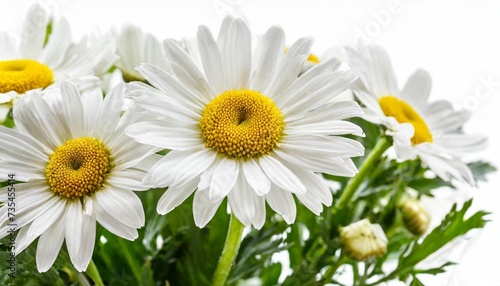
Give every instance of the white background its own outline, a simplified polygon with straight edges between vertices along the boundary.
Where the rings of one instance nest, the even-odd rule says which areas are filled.
[[[478,154],[469,156],[469,160],[484,158],[500,167],[500,98],[500,1],[311,1],[254,1],[247,0],[185,1],[109,1],[43,0],[39,2],[56,13],[63,14],[70,22],[75,40],[94,27],[105,33],[111,26],[118,27],[123,23],[135,23],[160,38],[195,37],[198,25],[205,24],[216,34],[223,15],[229,12],[238,15],[244,15],[254,32],[261,34],[272,25],[280,25],[285,29],[288,44],[303,36],[315,37],[314,53],[321,55],[331,48],[346,44],[354,45],[356,38],[383,46],[389,52],[401,87],[410,74],[417,68],[427,69],[433,77],[433,89],[430,100],[447,99],[458,107],[465,107],[473,112],[473,117],[465,128],[467,132],[484,134],[490,138],[488,149]],[[460,264],[452,273],[452,277],[430,280],[429,285],[471,285],[500,286],[500,191],[500,175],[490,175],[488,183],[482,183],[472,192],[475,198],[474,210],[483,209],[493,212],[488,218],[493,221],[467,245],[468,251],[459,256]],[[34,1],[0,0],[0,30],[17,33],[28,8]],[[482,84],[489,79],[497,84],[488,89]]]

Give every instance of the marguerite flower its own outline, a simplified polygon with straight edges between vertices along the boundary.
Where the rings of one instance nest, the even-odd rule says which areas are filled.
[[[92,88],[98,86],[98,78],[92,77],[96,72],[110,67],[113,62],[109,59],[114,59],[113,52],[113,45],[109,45],[104,41],[93,41],[92,46],[88,45],[87,38],[83,38],[78,44],[72,42],[70,27],[66,19],[61,17],[54,18],[38,4],[34,4],[29,10],[23,25],[23,29],[18,39],[4,32],[0,32],[0,102],[3,106],[4,112],[11,103],[21,95],[34,90],[45,89],[63,80],[72,80],[83,88],[88,86],[90,80]],[[109,67],[102,67],[103,63]],[[6,117],[2,116],[0,122]]]
[[[332,203],[332,194],[318,172],[352,177],[357,171],[350,157],[363,155],[364,147],[356,141],[338,136],[346,134],[364,135],[360,127],[342,119],[362,115],[361,108],[353,101],[333,104],[328,102],[347,87],[354,79],[350,73],[337,71],[340,64],[335,58],[318,64],[299,77],[304,63],[309,56],[312,40],[307,38],[300,39],[284,53],[284,33],[281,28],[271,27],[252,51],[251,32],[242,20],[226,16],[216,41],[206,26],[200,26],[197,39],[202,67],[174,40],[165,40],[165,49],[174,73],[170,74],[153,65],[143,64],[138,70],[156,89],[141,83],[130,83],[131,90],[135,90],[135,104],[149,113],[151,119],[131,125],[125,132],[139,142],[173,150],[152,168],[144,180],[147,184],[170,187],[158,202],[157,210],[161,214],[169,213],[195,191],[193,209],[196,226],[203,227],[208,223],[225,197],[234,215],[246,226],[262,227],[265,221],[265,201],[290,224],[295,221],[296,209],[293,194],[314,213],[319,214],[324,206]]]
[[[146,190],[141,181],[149,167],[155,163],[157,149],[136,142],[125,135],[124,130],[132,121],[128,115],[120,116],[124,95],[123,85],[111,91],[103,100],[101,92],[89,92],[81,96],[75,85],[63,82],[60,89],[54,89],[44,94],[33,92],[20,98],[13,108],[17,131],[0,126],[0,173],[2,179],[7,179],[7,174],[13,174],[14,179],[25,183],[15,184],[15,198],[7,197],[8,187],[0,189],[0,199],[4,203],[0,210],[0,236],[5,237],[13,222],[7,214],[8,203],[15,202],[15,228],[19,230],[16,240],[16,254],[20,253],[39,236],[36,257],[38,270],[45,273],[55,261],[64,240],[73,264],[78,271],[85,271],[93,253],[97,222],[111,232],[132,241],[138,237],[137,229],[144,225],[144,213],[140,199],[131,190]]]
[[[155,65],[164,70],[170,71],[171,69],[166,57],[165,52],[159,40],[152,35],[147,33],[144,33],[140,27],[132,25],[126,25],[122,27],[121,31],[116,40],[116,52],[119,57],[119,59],[116,64],[123,76],[123,78],[126,82],[133,81],[144,81],[143,77],[136,69],[139,64],[144,63],[150,63]]]
[[[461,129],[468,117],[465,113],[455,111],[450,103],[446,101],[427,102],[431,88],[431,77],[426,71],[420,70],[415,71],[410,77],[402,90],[399,90],[389,57],[382,48],[375,46],[367,46],[359,49],[346,48],[349,64],[353,72],[359,76],[359,80],[352,86],[357,97],[365,106],[365,119],[376,124],[382,124],[388,128],[394,139],[394,146],[398,157],[404,160],[418,157],[441,178],[448,181],[452,178],[474,184],[474,179],[470,170],[460,159],[461,155],[476,149],[484,144],[487,139],[481,136],[464,134]]]

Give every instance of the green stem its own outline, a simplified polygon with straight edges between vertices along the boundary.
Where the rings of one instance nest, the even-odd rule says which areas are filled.
[[[231,214],[229,227],[224,247],[220,258],[215,272],[213,276],[213,286],[221,286],[225,285],[227,278],[236,258],[241,242],[244,226],[233,214]]]
[[[135,277],[139,284],[142,284],[142,277],[141,272],[138,268],[133,257],[132,256],[129,251],[129,246],[125,245],[124,239],[119,238],[118,240],[121,248],[130,267]]]
[[[91,259],[88,267],[86,271],[86,272],[91,279],[92,279],[96,286],[104,286],[104,284],[102,280],[99,272],[93,260]]]
[[[361,184],[367,176],[374,168],[377,161],[387,149],[391,146],[391,142],[385,137],[381,137],[381,138],[369,154],[359,169],[358,174],[349,180],[346,187],[342,193],[341,196],[335,205],[335,210],[341,209],[345,207],[350,201]]]
[[[347,259],[347,257],[346,256],[342,254],[338,261],[330,266],[325,273],[322,278],[323,285],[330,282],[335,274],[337,270],[340,266],[344,264]]]

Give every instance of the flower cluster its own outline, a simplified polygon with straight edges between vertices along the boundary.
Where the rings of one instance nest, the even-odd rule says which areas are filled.
[[[270,252],[286,249],[320,256],[311,266],[314,273],[324,273],[322,282],[329,282],[341,264],[372,263],[378,258],[383,264],[391,250],[400,255],[401,264],[390,278],[416,276],[409,270],[434,251],[426,250],[426,240],[417,243],[418,237],[428,235],[431,216],[419,202],[420,196],[430,196],[429,189],[422,190],[415,182],[424,180],[429,186],[450,185],[461,182],[474,186],[475,178],[462,156],[485,145],[485,137],[463,133],[462,127],[468,117],[444,101],[428,102],[431,86],[430,73],[418,69],[400,90],[387,53],[379,46],[345,47],[348,69],[340,69],[342,62],[335,58],[319,59],[311,53],[312,38],[302,38],[287,46],[283,29],[275,26],[256,39],[243,19],[224,17],[216,38],[206,26],[199,26],[195,42],[166,39],[162,41],[134,26],[126,26],[105,36],[91,35],[74,43],[66,18],[49,16],[39,4],[29,10],[20,44],[6,33],[0,34],[0,122],[0,178],[6,182],[15,175],[15,196],[10,183],[0,188],[0,237],[6,237],[14,224],[17,232],[13,253],[18,256],[37,240],[36,265],[39,272],[49,271],[60,254],[67,253],[72,266],[79,272],[85,271],[97,285],[102,284],[98,269],[112,262],[110,254],[124,253],[138,283],[144,280],[127,247],[122,244],[114,250],[104,241],[122,238],[134,241],[143,235],[147,251],[153,251],[147,240],[156,237],[157,252],[149,254],[163,261],[182,260],[182,253],[197,250],[175,248],[201,232],[190,227],[207,228],[206,244],[199,251],[209,251],[210,242],[227,228],[218,224],[232,214],[228,233],[220,263],[212,268],[214,285],[224,285],[241,242],[243,227],[251,228],[245,238],[259,242],[276,241]],[[443,228],[444,242],[485,224],[481,217],[477,224],[462,222],[460,230]],[[416,258],[401,248],[405,245],[429,254]],[[351,89],[355,98],[338,101],[337,95]],[[178,244],[168,244],[173,250],[166,254],[165,245],[177,238],[183,237]],[[252,261],[239,260],[234,272]],[[390,159],[385,151],[394,148],[396,158]],[[150,267],[155,260],[149,258],[142,267]],[[457,213],[455,208],[447,217],[452,221]],[[253,250],[243,243],[241,247],[253,255]],[[432,179],[423,175],[429,172],[436,174]]]

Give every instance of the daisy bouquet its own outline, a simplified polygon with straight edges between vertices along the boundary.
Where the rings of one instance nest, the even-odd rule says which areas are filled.
[[[345,59],[319,58],[311,53],[312,38],[302,38],[287,46],[283,29],[274,25],[262,35],[254,35],[243,19],[226,16],[215,36],[207,26],[199,26],[195,40],[159,39],[136,26],[128,25],[103,35],[93,34],[73,43],[67,19],[49,14],[38,4],[29,9],[20,43],[6,33],[0,33],[0,103],[3,109],[0,131],[0,202],[1,261],[7,261],[0,279],[4,285],[325,285],[375,285],[398,280],[411,285],[423,285],[421,276],[444,273],[455,261],[432,264],[432,258],[473,230],[485,227],[487,212],[469,212],[473,199],[456,200],[443,217],[434,217],[427,207],[436,192],[444,188],[459,194],[496,169],[486,162],[466,162],[463,157],[486,146],[485,136],[465,133],[462,127],[471,115],[453,108],[449,102],[431,100],[431,75],[422,69],[414,72],[401,89],[387,52],[380,46],[344,47]]]

